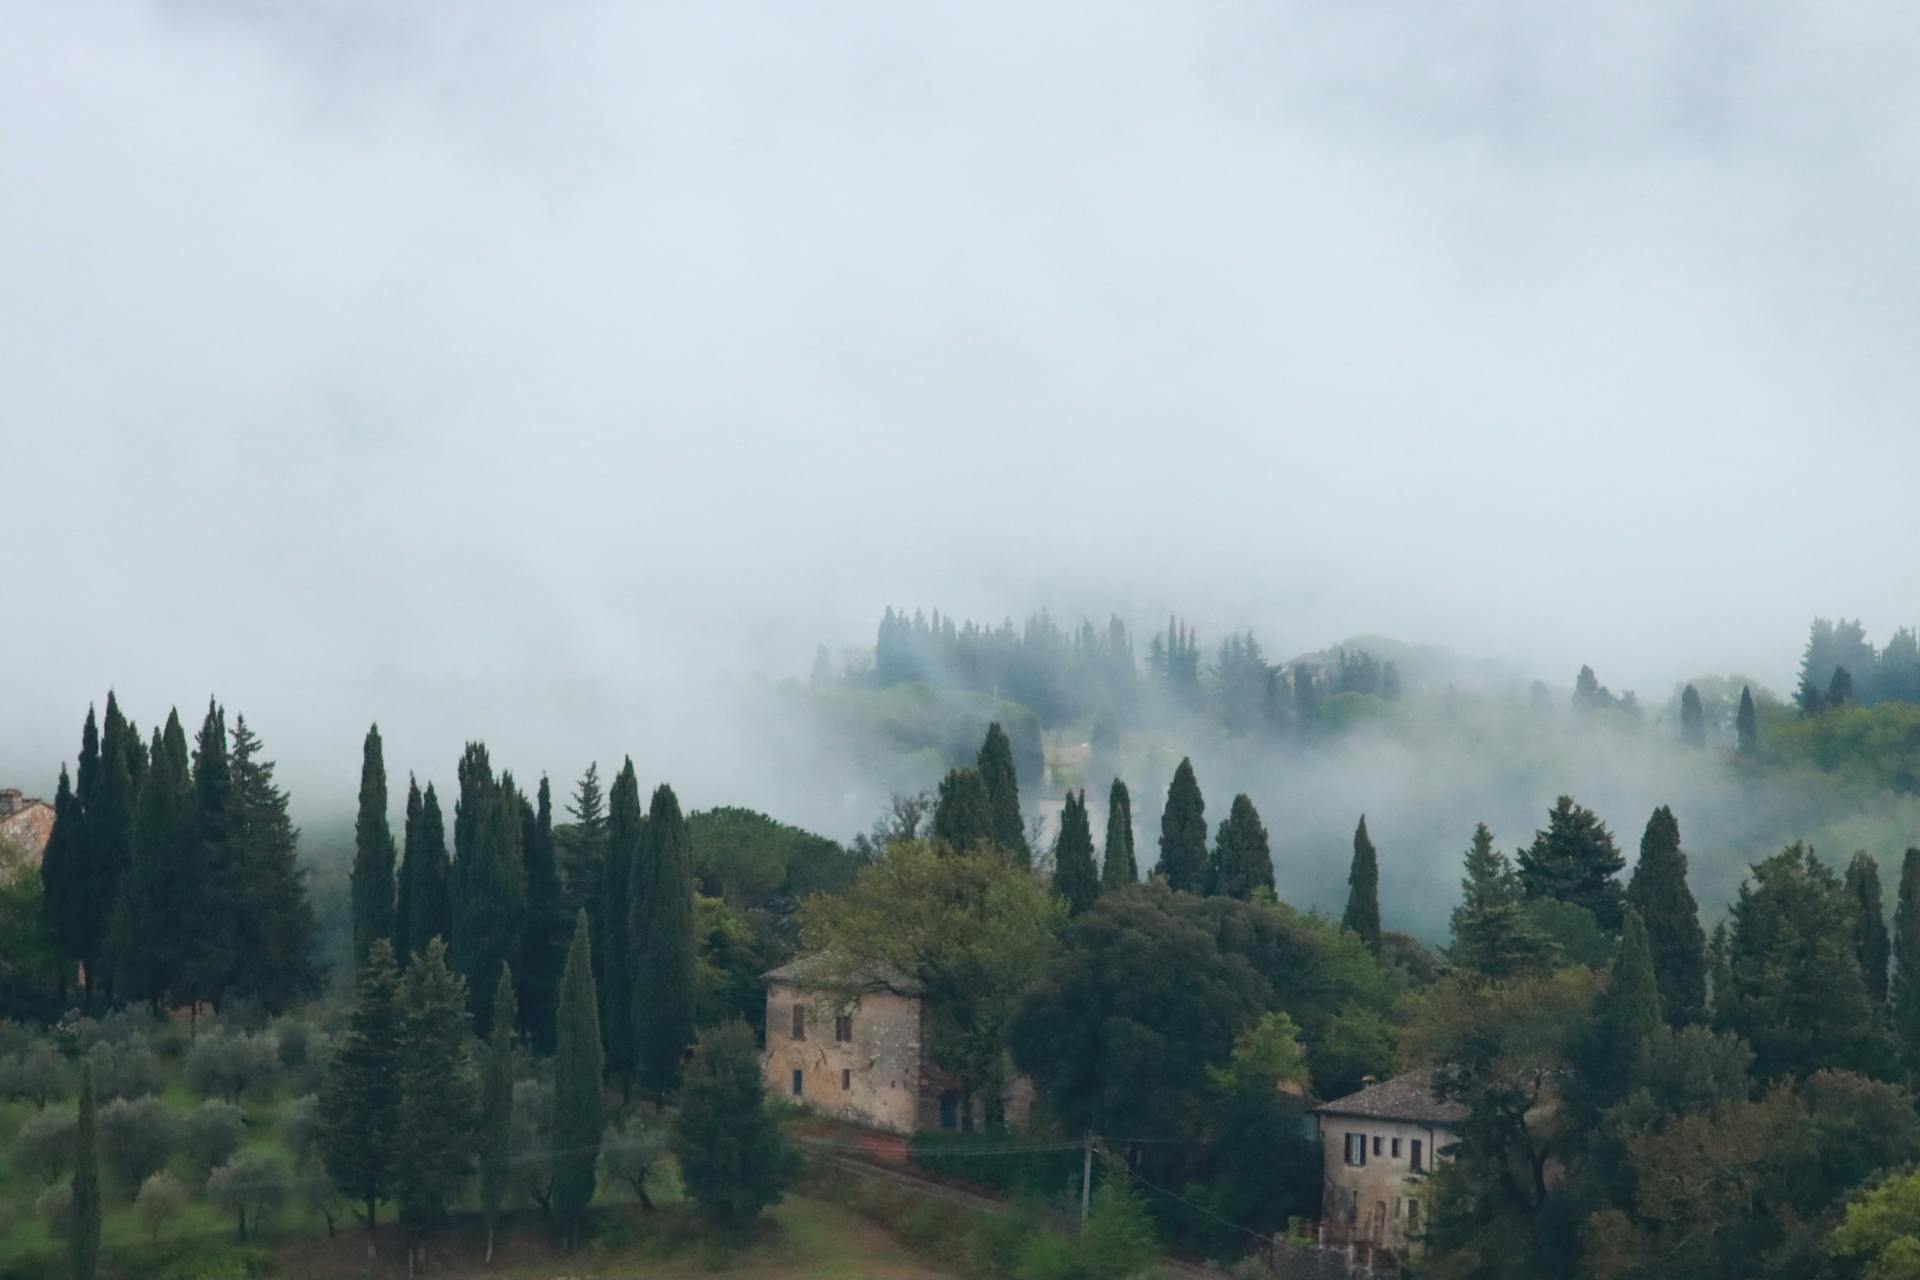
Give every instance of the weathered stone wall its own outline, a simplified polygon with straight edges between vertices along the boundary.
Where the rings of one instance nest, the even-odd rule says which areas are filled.
[[[856,994],[816,990],[774,981],[768,991],[763,1078],[769,1091],[837,1118],[902,1133],[913,1133],[917,1123],[921,1075],[921,1000],[889,993]],[[851,1040],[835,1040],[837,1014],[851,1014]],[[793,1036],[793,1009],[803,1010],[804,1039]],[[794,1093],[794,1072],[800,1072],[801,1090]]]
[[[1324,1247],[1298,1244],[1283,1237],[1274,1241],[1270,1255],[1271,1271],[1282,1280],[1369,1280],[1378,1275],[1389,1274],[1355,1262],[1346,1248]]]
[[[1430,1207],[1425,1174],[1413,1172],[1410,1143],[1417,1138],[1422,1144],[1424,1167],[1431,1172],[1437,1146],[1453,1141],[1448,1130],[1423,1124],[1332,1115],[1318,1117],[1323,1149],[1325,1187],[1323,1191],[1322,1216],[1327,1224],[1349,1238],[1368,1239],[1395,1249],[1406,1246],[1410,1229],[1417,1234]],[[1357,1133],[1366,1138],[1366,1165],[1357,1167],[1346,1163],[1346,1134]],[[1393,1154],[1394,1139],[1401,1141],[1398,1157]],[[1379,1138],[1380,1154],[1374,1154],[1375,1138]]]

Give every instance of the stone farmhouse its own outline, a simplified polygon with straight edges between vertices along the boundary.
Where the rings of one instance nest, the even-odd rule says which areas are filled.
[[[1363,1243],[1398,1251],[1417,1249],[1426,1207],[1425,1181],[1440,1153],[1454,1145],[1454,1128],[1468,1116],[1464,1105],[1434,1097],[1427,1075],[1411,1074],[1372,1084],[1348,1096],[1325,1103],[1314,1110],[1324,1158],[1323,1227],[1328,1242]]]
[[[26,866],[37,867],[50,837],[54,821],[54,807],[44,800],[26,797],[18,789],[0,788],[0,843],[17,847],[24,856]]]
[[[928,1128],[961,1128],[964,1118],[962,1092],[924,1053],[926,996],[921,984],[903,974],[875,969],[844,975],[825,956],[806,957],[763,975],[768,983],[763,1081],[768,1090],[833,1118],[905,1135]],[[1031,1085],[1017,1080],[1003,1100],[1010,1124],[1023,1120],[1031,1104]],[[974,1120],[982,1111],[976,1098]]]

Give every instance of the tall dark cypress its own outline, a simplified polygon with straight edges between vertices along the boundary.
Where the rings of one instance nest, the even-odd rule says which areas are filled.
[[[521,953],[526,909],[526,880],[522,847],[521,800],[508,777],[494,778],[483,744],[471,742],[460,764],[461,794],[456,811],[456,858],[452,871],[453,920],[450,951],[451,968],[463,978],[476,1031],[484,1038],[490,1031],[492,977]]]
[[[429,782],[422,798],[417,828],[408,842],[407,915],[405,937],[408,952],[402,962],[423,954],[434,938],[447,939],[451,934],[450,870],[443,815],[434,785]]]
[[[1690,683],[1684,687],[1681,699],[1679,736],[1683,745],[1695,748],[1704,747],[1706,735],[1704,711],[1700,698],[1695,686]]]
[[[504,965],[496,984],[490,1020],[491,1028],[484,1060],[479,1109],[478,1139],[481,1206],[486,1226],[486,1261],[493,1260],[500,1208],[506,1196],[511,1172],[510,1164],[514,1070],[513,1034],[517,1016],[512,973]]]
[[[224,999],[229,981],[244,959],[244,917],[250,907],[234,841],[235,801],[224,711],[211,697],[193,752],[193,811],[195,860],[187,876],[186,894],[193,905],[193,929],[187,993],[191,1000],[208,999],[217,1005]]]
[[[1757,717],[1750,687],[1743,686],[1736,722],[1737,754],[1742,757],[1753,758],[1758,754]]]
[[[644,825],[634,767],[629,756],[615,780],[610,793],[608,833],[609,851],[597,930],[603,934],[599,980],[608,1075],[626,1091],[630,1089],[634,1065],[631,909],[634,868],[638,861]]]
[[[91,932],[91,907],[86,884],[87,861],[90,851],[84,812],[72,788],[68,771],[62,764],[54,802],[54,824],[41,858],[39,869],[42,885],[42,910],[49,934],[60,959],[60,988],[64,999],[67,981],[76,964],[90,968],[87,955]]]
[[[1618,931],[1621,921],[1621,887],[1615,877],[1625,864],[1609,831],[1594,813],[1562,795],[1549,813],[1548,827],[1537,832],[1532,845],[1520,853],[1517,861],[1521,884],[1528,898],[1551,898],[1586,908],[1605,931]]]
[[[1890,989],[1892,1020],[1904,1062],[1910,1075],[1920,1076],[1920,848],[1909,847],[1904,854],[1896,908],[1893,945],[1894,966]]]
[[[694,985],[696,952],[691,851],[685,822],[672,787],[661,784],[653,794],[632,879],[630,940],[633,1007],[632,1030],[638,1084],[659,1101],[678,1084],[683,1057],[694,1040]]]
[[[314,959],[318,929],[297,858],[297,833],[288,814],[288,796],[273,782],[274,763],[261,758],[262,744],[242,716],[236,714],[230,763],[234,804],[232,833],[233,865],[244,907],[237,919],[235,967],[227,972],[223,989],[230,995],[247,998],[272,1013],[319,992],[321,977]]]
[[[1110,891],[1130,885],[1138,881],[1138,869],[1135,855],[1129,791],[1124,782],[1116,777],[1111,784],[1101,876],[1103,888]]]
[[[196,864],[194,799],[186,740],[177,712],[171,712],[163,730],[157,732],[135,810],[131,861],[115,912],[111,943],[117,991],[124,997],[146,1001],[155,1009],[185,991],[191,936],[179,923],[197,919],[200,905],[191,892]]]
[[[363,1206],[368,1258],[374,1257],[378,1204],[391,1195],[393,1182],[393,1141],[400,1096],[399,1063],[402,1023],[400,977],[391,944],[376,938],[358,975],[356,998],[345,1028],[336,1041],[319,1101],[322,1158],[327,1172],[345,1196]]]
[[[1597,999],[1586,1043],[1579,1056],[1580,1088],[1576,1091],[1581,1109],[1590,1120],[1623,1097],[1632,1081],[1633,1068],[1640,1046],[1661,1022],[1662,1014],[1648,935],[1638,913],[1630,908],[1625,913],[1621,939],[1607,987]]]
[[[977,769],[957,768],[950,771],[938,786],[931,826],[931,836],[955,851],[967,851],[984,841],[993,840],[991,806],[984,783]]]
[[[82,743],[75,780],[75,792],[83,811],[98,804],[101,781],[101,744],[98,724],[93,706],[90,704],[83,725]]]
[[[91,1063],[82,1063],[78,1115],[74,1141],[74,1169],[71,1179],[71,1201],[69,1235],[70,1274],[76,1280],[95,1280],[101,1236],[103,1208],[98,1169],[98,1147],[96,1135],[96,1102]]]
[[[554,1023],[560,971],[564,961],[563,932],[566,922],[553,839],[551,788],[547,778],[542,776],[533,808],[523,806],[522,847],[526,876],[526,919],[517,977],[520,985],[518,998],[521,1022],[537,1051],[551,1053],[554,1042]]]
[[[1696,901],[1687,883],[1687,863],[1677,822],[1668,806],[1655,809],[1642,836],[1638,861],[1626,890],[1626,902],[1638,913],[1646,933],[1649,952],[1666,1019],[1677,1028],[1707,1020],[1705,935],[1699,919]]]
[[[91,852],[88,869],[89,916],[88,991],[91,996],[94,971],[99,970],[105,980],[111,978],[107,946],[117,898],[131,859],[132,826],[139,782],[145,771],[146,752],[136,728],[121,713],[114,691],[109,690],[103,724],[99,783],[85,822]]]
[[[399,864],[397,869],[394,926],[392,939],[394,953],[403,961],[412,953],[409,936],[412,901],[412,880],[417,868],[416,848],[423,803],[417,781],[410,774]]]
[[[1361,815],[1355,831],[1348,881],[1349,895],[1342,922],[1343,926],[1355,932],[1373,953],[1379,954],[1381,946],[1381,928],[1378,892],[1378,869],[1376,852],[1368,834],[1365,816]]]
[[[1022,865],[1031,865],[1031,850],[1027,840],[1020,802],[1017,777],[1010,740],[998,722],[990,724],[978,754],[976,766],[986,790],[992,841]]]
[[[1233,799],[1228,816],[1220,825],[1209,873],[1209,893],[1249,901],[1261,888],[1271,893],[1274,887],[1274,872],[1268,833],[1249,797],[1240,793]]]
[[[1885,1006],[1888,997],[1890,944],[1882,902],[1882,888],[1877,862],[1864,851],[1857,851],[1845,872],[1844,886],[1853,907],[1853,943],[1870,996],[1876,1007]]]
[[[1207,836],[1203,797],[1189,759],[1182,758],[1170,785],[1161,821],[1160,856],[1155,871],[1172,889],[1196,893],[1205,891],[1208,865]]]
[[[1054,853],[1053,889],[1066,900],[1071,914],[1078,915],[1092,906],[1100,891],[1101,882],[1093,861],[1094,849],[1084,791],[1077,793],[1069,790],[1066,797]]]
[[[355,855],[351,875],[351,896],[353,923],[353,959],[356,969],[365,963],[369,945],[377,937],[394,937],[394,895],[395,847],[389,823],[387,783],[380,732],[374,723],[365,736],[355,829]]]
[[[554,1066],[552,1203],[563,1245],[570,1248],[578,1246],[582,1219],[593,1197],[604,1122],[603,1079],[605,1067],[592,960],[591,930],[587,910],[579,910],[561,984]]]

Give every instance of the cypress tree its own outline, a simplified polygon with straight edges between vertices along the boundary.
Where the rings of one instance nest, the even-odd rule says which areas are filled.
[[[1877,862],[1864,851],[1857,851],[1845,872],[1844,887],[1853,906],[1853,944],[1871,999],[1876,1007],[1883,1007],[1887,1002],[1889,987],[1889,960],[1891,947],[1882,902],[1882,888]]]
[[[1626,902],[1637,912],[1643,925],[1665,1017],[1676,1028],[1704,1022],[1707,1015],[1705,937],[1694,898],[1687,883],[1687,858],[1683,851],[1677,822],[1668,806],[1654,810],[1642,838],[1638,861],[1626,890]]]
[[[634,1063],[631,906],[635,866],[639,858],[645,828],[634,768],[629,756],[611,788],[609,815],[609,849],[598,929],[603,935],[599,990],[602,1002],[606,1066],[610,1078],[621,1086],[624,1095],[630,1090]]]
[[[423,796],[416,783],[410,783],[407,824],[403,840],[403,864],[397,905],[396,952],[403,965],[422,953],[434,938],[446,939],[451,931],[450,874],[443,816],[433,783],[429,783]]]
[[[950,770],[938,787],[931,827],[932,837],[954,851],[970,850],[980,843],[993,840],[991,810],[986,789],[978,771],[974,769],[958,768]]]
[[[480,1200],[486,1225],[486,1261],[493,1261],[500,1208],[507,1193],[511,1173],[510,1162],[514,1074],[513,1067],[513,1031],[517,1018],[513,979],[509,967],[503,964],[494,992],[486,1059],[480,1099],[479,1144]]]
[[[232,864],[242,908],[237,917],[236,944],[237,966],[226,973],[223,988],[230,995],[249,999],[275,1013],[319,991],[320,975],[314,959],[318,928],[297,860],[297,833],[289,817],[287,795],[273,783],[274,762],[260,759],[261,743],[243,717],[236,715],[230,764],[233,789]]]
[[[87,965],[91,915],[86,880],[89,839],[84,827],[85,817],[64,764],[60,771],[54,804],[54,824],[41,858],[39,872],[42,883],[42,911],[50,937],[60,958],[59,979],[63,1006],[67,982],[75,964]]]
[[[551,1053],[554,1043],[554,1025],[560,969],[564,961],[563,934],[566,918],[556,864],[549,779],[541,777],[534,808],[523,808],[522,842],[526,879],[526,918],[520,962],[518,995],[522,1025],[537,1051]]]
[[[1697,689],[1690,683],[1683,688],[1680,712],[1680,741],[1684,745],[1698,749],[1705,746],[1706,730],[1703,707]]]
[[[561,984],[554,1069],[552,1204],[564,1246],[572,1248],[579,1244],[582,1218],[594,1195],[596,1169],[604,1124],[602,1085],[604,1060],[592,961],[591,933],[588,914],[583,907],[578,914]]]
[[[1757,756],[1757,717],[1750,687],[1744,685],[1736,719],[1737,753],[1740,757],[1751,758]]]
[[[1204,814],[1204,801],[1189,759],[1183,758],[1172,780],[1161,819],[1160,856],[1155,871],[1172,889],[1195,893],[1204,892],[1208,865],[1207,832]]]
[[[1625,864],[1609,831],[1593,812],[1575,804],[1571,797],[1562,795],[1550,811],[1548,828],[1537,832],[1533,844],[1518,856],[1520,882],[1527,898],[1552,898],[1588,909],[1604,931],[1615,932],[1621,927],[1621,887],[1615,877]]]
[[[1054,853],[1053,889],[1066,900],[1070,914],[1080,914],[1090,907],[1100,892],[1101,882],[1093,861],[1093,844],[1084,793],[1071,791],[1067,793]]]
[[[156,737],[137,801],[133,828],[132,857],[115,912],[112,940],[116,985],[122,994],[144,1000],[155,1010],[185,986],[191,932],[180,927],[182,921],[197,920],[200,906],[190,891],[195,862],[193,796],[186,741],[177,713],[173,711]]]
[[[400,979],[391,944],[376,937],[360,972],[355,1001],[345,1030],[334,1051],[320,1097],[321,1147],[325,1169],[343,1194],[364,1206],[368,1258],[374,1257],[378,1203],[393,1194],[393,1141],[400,1096],[400,1044],[403,1024]]]
[[[1381,929],[1378,893],[1378,872],[1376,852],[1367,831],[1365,816],[1361,815],[1355,831],[1348,881],[1349,895],[1342,922],[1343,926],[1355,932],[1376,956],[1381,952]]]
[[[1138,881],[1138,870],[1135,856],[1129,792],[1124,782],[1116,776],[1111,785],[1101,877],[1103,888],[1107,890],[1121,889]]]
[[[683,1058],[694,1039],[694,994],[696,951],[691,854],[685,821],[672,788],[662,783],[653,794],[632,879],[630,944],[632,952],[633,1034],[635,1063],[641,1087],[654,1095],[657,1106],[678,1082]]]
[[[425,1233],[445,1220],[447,1206],[472,1170],[477,1092],[467,1048],[470,1034],[465,983],[447,966],[445,942],[435,938],[406,974],[403,992],[403,1016],[398,1066],[399,1100],[393,1138],[392,1185],[413,1260],[426,1261]]]
[[[1708,976],[1710,1004],[1714,1027],[1723,1026],[1733,998],[1729,937],[1725,920],[1717,924],[1710,937],[1707,949]]]
[[[1908,847],[1903,859],[1894,920],[1894,967],[1890,990],[1892,1020],[1909,1076],[1920,1077],[1920,848]]]
[[[1593,1017],[1579,1065],[1580,1088],[1576,1091],[1584,1113],[1590,1121],[1623,1097],[1632,1083],[1635,1060],[1644,1041],[1660,1025],[1662,1016],[1652,954],[1646,930],[1636,910],[1626,910],[1621,938],[1607,987],[1595,1002]]]
[[[224,710],[211,697],[193,753],[193,797],[194,860],[190,863],[185,889],[195,922],[187,975],[188,1003],[208,998],[217,1006],[223,1001],[231,978],[245,960],[243,939],[246,913],[251,909],[234,841],[236,808]]]
[[[1455,965],[1491,980],[1498,981],[1540,973],[1551,966],[1557,947],[1526,920],[1521,907],[1521,892],[1517,875],[1507,856],[1496,849],[1489,829],[1479,822],[1466,855],[1462,902],[1452,912],[1449,957]]]
[[[1227,819],[1220,824],[1209,874],[1210,893],[1246,901],[1254,897],[1255,891],[1263,888],[1270,893],[1274,887],[1274,872],[1268,833],[1249,797],[1241,793],[1234,798]]]
[[[108,946],[117,899],[131,859],[132,826],[140,779],[145,773],[146,753],[136,728],[122,715],[114,692],[109,690],[103,724],[99,783],[86,811],[85,825],[90,855],[86,872],[89,898],[85,960],[87,995],[92,997],[96,971],[102,975],[102,985],[111,988]]]
[[[991,836],[992,842],[1022,865],[1031,865],[1031,850],[1027,840],[1019,797],[1017,777],[1010,740],[998,722],[992,722],[977,756],[976,767],[986,791]]]
[[[371,942],[378,937],[394,938],[394,904],[395,847],[389,823],[387,785],[381,736],[376,723],[369,728],[363,744],[363,758],[355,828],[355,856],[351,874],[351,893],[353,924],[353,958],[356,969],[364,964]]]
[[[422,808],[422,797],[416,780],[410,775],[407,795],[400,857],[397,869],[394,923],[392,939],[395,954],[403,958],[411,954],[408,935],[411,910],[411,881],[416,869],[415,849]]]
[[[456,858],[452,875],[454,919],[450,944],[451,967],[463,978],[477,1031],[484,1037],[491,1029],[490,977],[521,954],[526,909],[526,879],[522,850],[521,801],[508,776],[493,778],[483,744],[472,743],[461,765],[462,794],[456,810]]]
[[[96,1102],[91,1063],[83,1063],[75,1134],[74,1169],[71,1179],[71,1213],[69,1243],[70,1269],[74,1280],[94,1280],[100,1245],[103,1211],[98,1171],[98,1148],[96,1136]]]

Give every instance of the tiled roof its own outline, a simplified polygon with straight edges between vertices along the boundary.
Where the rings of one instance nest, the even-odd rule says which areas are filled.
[[[1434,1097],[1427,1073],[1411,1073],[1371,1085],[1357,1092],[1326,1103],[1315,1109],[1315,1113],[1444,1125],[1458,1124],[1469,1115],[1468,1108],[1462,1104]]]
[[[859,991],[884,991],[904,995],[924,994],[924,986],[909,975],[887,966],[871,965],[849,967],[841,957],[826,953],[815,953],[763,974],[765,980],[797,986]]]

